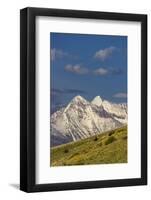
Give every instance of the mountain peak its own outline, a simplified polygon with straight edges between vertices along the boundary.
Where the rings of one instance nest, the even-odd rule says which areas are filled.
[[[88,104],[87,100],[85,100],[82,96],[78,95],[74,97],[66,107],[64,110],[64,113],[70,108],[72,107],[73,109],[73,106],[82,105],[87,105]]]
[[[72,100],[72,102],[80,102],[82,101],[86,102],[86,101],[82,96],[79,95],[75,96]]]
[[[99,106],[101,106],[103,101],[102,100],[100,96],[96,96],[91,102],[93,104]]]

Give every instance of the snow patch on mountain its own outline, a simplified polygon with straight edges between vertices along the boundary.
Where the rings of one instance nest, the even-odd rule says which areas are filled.
[[[100,96],[97,96],[90,102],[95,105],[100,106],[102,105],[103,101]]]

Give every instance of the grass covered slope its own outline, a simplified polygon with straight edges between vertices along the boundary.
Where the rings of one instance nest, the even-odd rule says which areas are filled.
[[[94,136],[75,142],[73,142],[55,147],[51,148],[51,157],[50,166],[54,166],[85,165],[86,164],[99,164],[120,163],[126,163],[127,161],[127,128],[126,126],[124,127],[101,134],[96,135],[98,136]]]

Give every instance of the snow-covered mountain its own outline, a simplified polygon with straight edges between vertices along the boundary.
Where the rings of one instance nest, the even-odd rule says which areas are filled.
[[[103,101],[100,96],[98,96],[94,98],[91,103],[95,105],[100,107],[101,106],[103,107],[105,111],[115,116],[113,117],[122,123],[125,124],[127,123],[127,105],[126,103],[118,104],[112,103],[106,100]]]
[[[75,96],[71,101],[66,107],[61,109],[57,111],[51,115],[51,146],[54,146],[73,141],[75,141],[89,137],[105,131],[111,130],[121,126],[127,123],[127,105],[125,104],[117,104],[109,102],[105,100],[103,100],[98,96],[94,98],[92,102],[87,101],[87,100],[80,96]]]

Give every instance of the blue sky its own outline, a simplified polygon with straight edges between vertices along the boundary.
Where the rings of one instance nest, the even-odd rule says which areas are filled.
[[[65,105],[76,95],[80,95],[88,100],[92,100],[96,96],[100,96],[104,99],[114,102],[118,103],[123,102],[127,102],[127,36],[96,35],[82,34],[54,33],[50,33],[50,50],[51,84],[51,102],[52,112]]]

